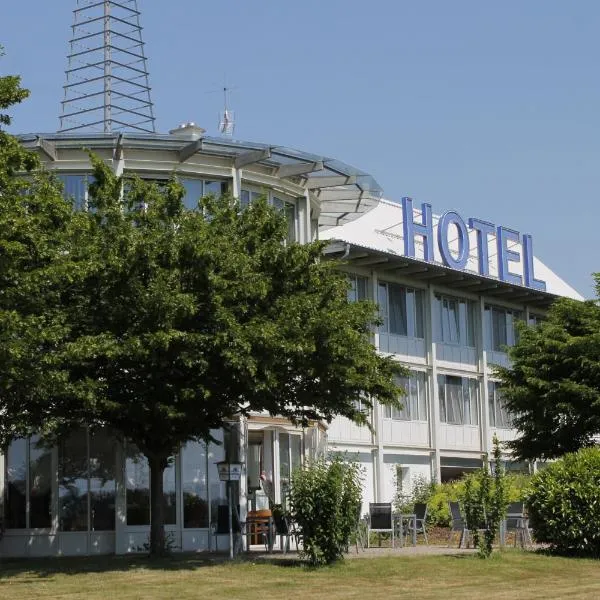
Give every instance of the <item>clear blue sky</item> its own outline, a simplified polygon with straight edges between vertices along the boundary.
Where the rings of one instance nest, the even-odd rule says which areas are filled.
[[[405,195],[431,203],[437,213],[454,208],[465,217],[474,216],[533,234],[535,254],[586,297],[594,296],[590,273],[600,270],[598,225],[600,180],[600,7],[598,0],[507,0],[498,3],[479,0],[257,0],[251,1],[195,0],[139,0],[159,132],[165,132],[185,120],[194,120],[215,136],[222,95],[206,93],[221,87],[225,76],[234,87],[231,103],[237,118],[236,138],[285,145],[334,157],[371,173],[384,188],[386,197],[398,200]],[[8,55],[0,61],[0,73],[20,73],[33,97],[15,112],[13,132],[56,131],[74,0],[8,1],[1,15],[0,40]]]

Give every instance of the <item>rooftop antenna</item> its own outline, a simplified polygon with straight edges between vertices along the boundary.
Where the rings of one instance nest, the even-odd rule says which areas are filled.
[[[229,109],[228,104],[228,96],[231,92],[231,88],[227,88],[226,84],[223,88],[224,104],[224,110],[219,115],[219,131],[222,136],[232,136],[235,128],[235,117],[234,112]]]
[[[137,0],[77,0],[77,8],[73,11],[74,15],[64,90],[59,132],[71,132],[81,130],[88,130],[107,133],[131,130],[150,133],[155,133],[155,119],[150,94],[147,66],[140,22],[140,13],[137,8]]]

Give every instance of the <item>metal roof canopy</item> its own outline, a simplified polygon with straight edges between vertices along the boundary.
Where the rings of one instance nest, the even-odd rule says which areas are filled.
[[[325,249],[325,254],[333,258],[345,256],[344,260],[354,266],[370,266],[375,267],[380,271],[386,271],[400,277],[409,276],[413,279],[420,280],[426,283],[432,281],[448,288],[480,294],[490,298],[505,298],[511,302],[522,303],[545,310],[560,296],[546,292],[508,283],[492,277],[484,276],[468,271],[460,271],[436,263],[428,262],[420,259],[387,253],[343,240],[332,240],[330,245]]]
[[[324,229],[348,222],[369,211],[377,205],[384,191],[370,174],[334,159],[281,146],[212,137],[203,137],[196,139],[183,135],[172,134],[114,133],[81,133],[77,134],[62,133],[48,134],[33,134],[19,136],[25,146],[39,148],[42,143],[47,147],[80,148],[84,146],[91,148],[115,148],[118,140],[121,148],[140,148],[169,150],[178,152],[178,161],[183,163],[192,158],[196,153],[231,158],[233,167],[242,168],[255,163],[271,168],[274,176],[282,179],[293,178],[301,185],[311,191],[320,204],[319,228]]]

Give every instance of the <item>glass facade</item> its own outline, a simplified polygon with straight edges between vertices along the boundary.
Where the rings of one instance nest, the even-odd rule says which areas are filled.
[[[301,435],[283,433],[279,433],[279,466],[280,474],[281,502],[285,509],[291,484],[291,479],[293,471],[302,465],[302,439]]]
[[[111,531],[115,529],[116,481],[115,439],[104,430],[92,432],[82,429],[73,433],[58,445],[58,500],[59,530],[64,531]]]
[[[278,210],[282,212],[285,217],[287,225],[287,241],[291,243],[297,241],[296,228],[296,208],[295,204],[289,201],[273,196],[272,201],[273,206]]]
[[[189,442],[183,449],[181,454],[182,476],[183,508],[183,523],[185,528],[207,528],[209,524],[207,466],[207,449],[205,443]]]
[[[409,288],[394,283],[380,282],[378,286],[378,302],[383,323],[380,328],[380,332],[409,337],[418,338],[424,338],[423,299],[422,291]]]
[[[475,347],[475,306],[474,302],[463,299],[448,296],[436,295],[434,303],[434,313],[435,340],[447,344],[458,345],[471,347]]]
[[[450,375],[438,375],[438,391],[440,411],[440,421],[444,423],[459,425],[478,425],[479,421],[478,401],[478,393],[479,385],[477,379],[466,378]]]
[[[126,514],[127,525],[141,526],[150,524],[150,472],[147,458],[137,450],[133,444],[128,444],[125,469],[127,505]],[[164,517],[166,525],[176,524],[176,475],[175,462],[173,459],[163,473]]]

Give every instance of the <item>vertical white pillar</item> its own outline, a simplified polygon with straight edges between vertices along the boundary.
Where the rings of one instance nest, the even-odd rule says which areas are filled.
[[[305,222],[304,220],[305,238],[307,243],[313,240],[313,234],[311,230],[311,211],[310,194],[309,190],[305,190],[304,196],[305,202],[305,215],[304,213]],[[315,232],[316,236],[319,232]]]
[[[480,411],[481,419],[480,431],[481,437],[481,451],[489,454],[491,450],[490,422],[489,409],[488,386],[487,351],[485,347],[485,302],[483,296],[479,300],[478,336],[477,337],[478,362],[480,374],[480,395],[481,407]]]
[[[427,363],[429,367],[428,375],[430,406],[429,414],[430,424],[430,444],[432,451],[432,471],[436,481],[441,482],[440,433],[440,421],[439,398],[437,379],[437,367],[436,344],[434,340],[434,318],[435,296],[433,288],[431,284],[428,285],[424,314],[427,315],[425,320],[426,352]]]
[[[126,526],[126,510],[127,512],[126,499],[125,468],[125,460],[126,454],[124,450],[123,443],[119,442],[116,448],[116,500],[115,547],[116,554],[122,554],[127,552],[128,544]]]
[[[374,463],[373,465],[374,479],[374,498],[376,502],[383,502],[384,479],[385,475],[384,458],[384,453],[382,437],[383,423],[382,407],[376,398],[373,402],[372,425],[374,432],[372,439]],[[378,279],[376,271],[371,271],[372,285],[372,297],[373,301],[377,302],[378,296]],[[379,332],[377,328],[373,331],[373,342],[376,348],[379,352]]]
[[[234,167],[232,169],[232,194],[233,198],[239,200],[241,195],[242,169],[238,169]]]

